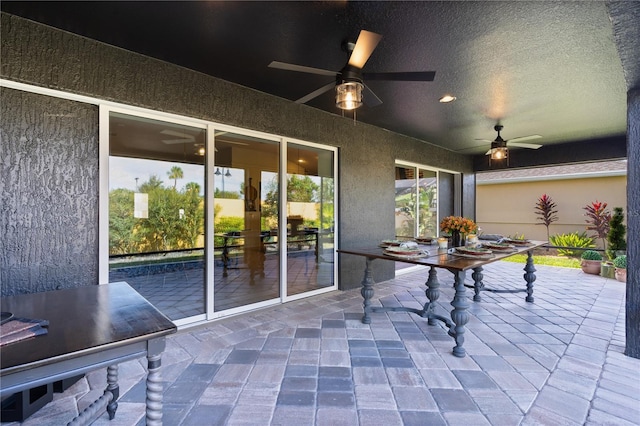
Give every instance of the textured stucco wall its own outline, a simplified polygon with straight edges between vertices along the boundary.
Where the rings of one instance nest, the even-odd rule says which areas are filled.
[[[0,181],[1,193],[0,198],[0,284],[3,296],[79,286],[98,282],[98,112],[95,106],[7,89],[0,89]]]
[[[212,121],[338,147],[340,164],[339,179],[339,245],[343,247],[376,243],[394,234],[394,162],[399,159],[472,174],[472,158],[438,148],[417,140],[344,118],[166,63],[6,14],[1,14],[2,62],[0,66],[2,78],[128,104]],[[339,278],[341,289],[361,285],[364,259],[341,255]],[[378,262],[376,276],[379,281],[394,276],[393,262]]]

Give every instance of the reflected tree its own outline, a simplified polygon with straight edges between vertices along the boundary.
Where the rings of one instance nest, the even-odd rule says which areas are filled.
[[[183,170],[179,167],[177,166],[173,166],[167,173],[169,179],[173,179],[174,181],[174,190],[176,189],[177,185],[177,179],[182,179],[184,176]]]

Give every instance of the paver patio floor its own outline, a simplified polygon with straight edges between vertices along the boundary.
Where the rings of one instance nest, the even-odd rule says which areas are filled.
[[[361,324],[362,300],[359,289],[333,292],[231,317],[181,331],[168,339],[163,361],[164,425],[500,425],[640,425],[640,360],[624,356],[624,283],[572,269],[536,266],[535,303],[524,302],[524,293],[482,293],[483,302],[472,302],[473,291],[467,291],[470,318],[465,336],[466,358],[456,358],[451,353],[454,343],[441,325],[429,326],[425,319],[413,314],[397,312],[373,313],[371,325]],[[26,421],[25,425],[61,425],[104,391],[107,375],[102,369],[82,379]],[[109,422],[105,413],[95,425],[144,425],[144,359],[120,365],[121,396],[116,418]],[[375,285],[374,304],[420,307],[427,301],[425,294],[426,270],[420,270]],[[495,262],[484,269],[484,284],[496,288],[524,287],[522,264]],[[439,313],[448,317],[453,293],[451,273],[440,271],[441,295],[437,302]]]

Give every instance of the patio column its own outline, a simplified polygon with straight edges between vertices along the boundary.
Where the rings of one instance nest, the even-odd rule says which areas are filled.
[[[627,123],[627,156],[628,160],[627,173],[627,251],[628,261],[626,291],[626,347],[625,354],[631,357],[640,358],[640,89],[635,89],[628,92]]]

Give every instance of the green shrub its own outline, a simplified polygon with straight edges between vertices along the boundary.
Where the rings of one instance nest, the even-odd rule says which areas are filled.
[[[218,234],[237,231],[242,231],[244,228],[244,218],[242,217],[223,216],[218,218],[215,224],[215,233]],[[214,239],[214,243],[216,247],[224,245],[224,238],[217,236]]]
[[[568,234],[558,234],[551,236],[549,241],[553,246],[564,247],[589,248],[594,248],[595,246],[593,238],[587,236],[586,232],[576,232]],[[571,257],[579,257],[582,250],[558,249],[558,254]]]
[[[601,261],[602,259],[602,255],[598,252],[594,250],[587,250],[582,253],[581,258],[584,260],[596,260]]]
[[[614,267],[621,269],[626,269],[627,267],[627,259],[626,255],[620,255],[613,260]]]
[[[624,219],[623,209],[620,207],[614,207],[614,213],[609,223],[609,231],[607,235],[608,247],[607,245],[606,253],[610,260],[613,260],[616,256],[617,252],[623,251],[627,249],[625,238],[626,228],[623,223]]]

